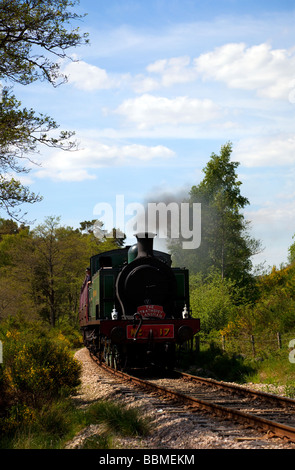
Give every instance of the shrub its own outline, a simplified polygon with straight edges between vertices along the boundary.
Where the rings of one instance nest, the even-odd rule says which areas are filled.
[[[68,349],[60,344],[55,343],[46,338],[37,338],[28,343],[26,343],[14,348],[14,356],[10,360],[6,372],[10,388],[22,402],[37,404],[45,400],[51,400],[56,398],[62,394],[70,394],[79,384],[80,365],[71,355]]]
[[[80,364],[72,356],[68,342],[60,335],[56,335],[53,339],[45,328],[41,328],[40,325],[21,325],[8,323],[1,325],[0,334],[0,339],[3,343],[3,363],[0,367],[0,382],[1,398],[5,397],[3,405],[12,404],[16,401],[31,406],[41,406],[44,401],[52,400],[65,395],[70,395],[79,384]]]

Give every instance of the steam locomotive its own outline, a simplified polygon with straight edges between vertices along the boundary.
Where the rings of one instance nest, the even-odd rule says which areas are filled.
[[[81,289],[79,315],[80,326],[83,333],[84,344],[100,361],[104,361],[113,368],[120,369],[155,366],[172,368],[174,364],[176,345],[190,340],[200,329],[200,320],[191,318],[189,303],[189,291],[188,270],[184,268],[171,268],[171,255],[153,249],[153,233],[136,234],[137,244],[120,249],[112,250],[91,257],[90,266]]]

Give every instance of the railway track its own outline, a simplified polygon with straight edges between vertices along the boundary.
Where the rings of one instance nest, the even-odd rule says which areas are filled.
[[[271,437],[278,437],[295,444],[295,400],[259,391],[251,390],[241,386],[195,376],[175,371],[173,378],[143,378],[139,376],[131,375],[121,371],[117,371],[103,364],[98,364],[111,374],[123,379],[141,389],[166,398],[192,412],[199,410],[203,410],[221,418],[239,423],[246,427],[255,429]]]

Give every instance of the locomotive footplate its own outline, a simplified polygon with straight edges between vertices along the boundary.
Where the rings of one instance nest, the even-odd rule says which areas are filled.
[[[110,338],[113,344],[118,344],[126,342],[132,342],[136,341],[141,342],[146,342],[152,340],[156,342],[168,341],[181,342],[191,339],[200,329],[200,324],[199,319],[170,319],[152,320],[143,320],[142,323],[135,323],[131,320],[120,320],[116,321],[110,320],[100,320],[100,334]]]

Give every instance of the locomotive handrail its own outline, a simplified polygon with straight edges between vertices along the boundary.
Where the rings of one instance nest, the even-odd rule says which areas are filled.
[[[140,329],[142,325],[142,321],[143,321],[142,315],[137,312],[133,315],[134,321],[133,325],[135,328],[136,324],[136,317],[139,317],[139,323],[136,331],[134,335],[134,339],[132,340],[136,341],[137,340],[137,336]]]

